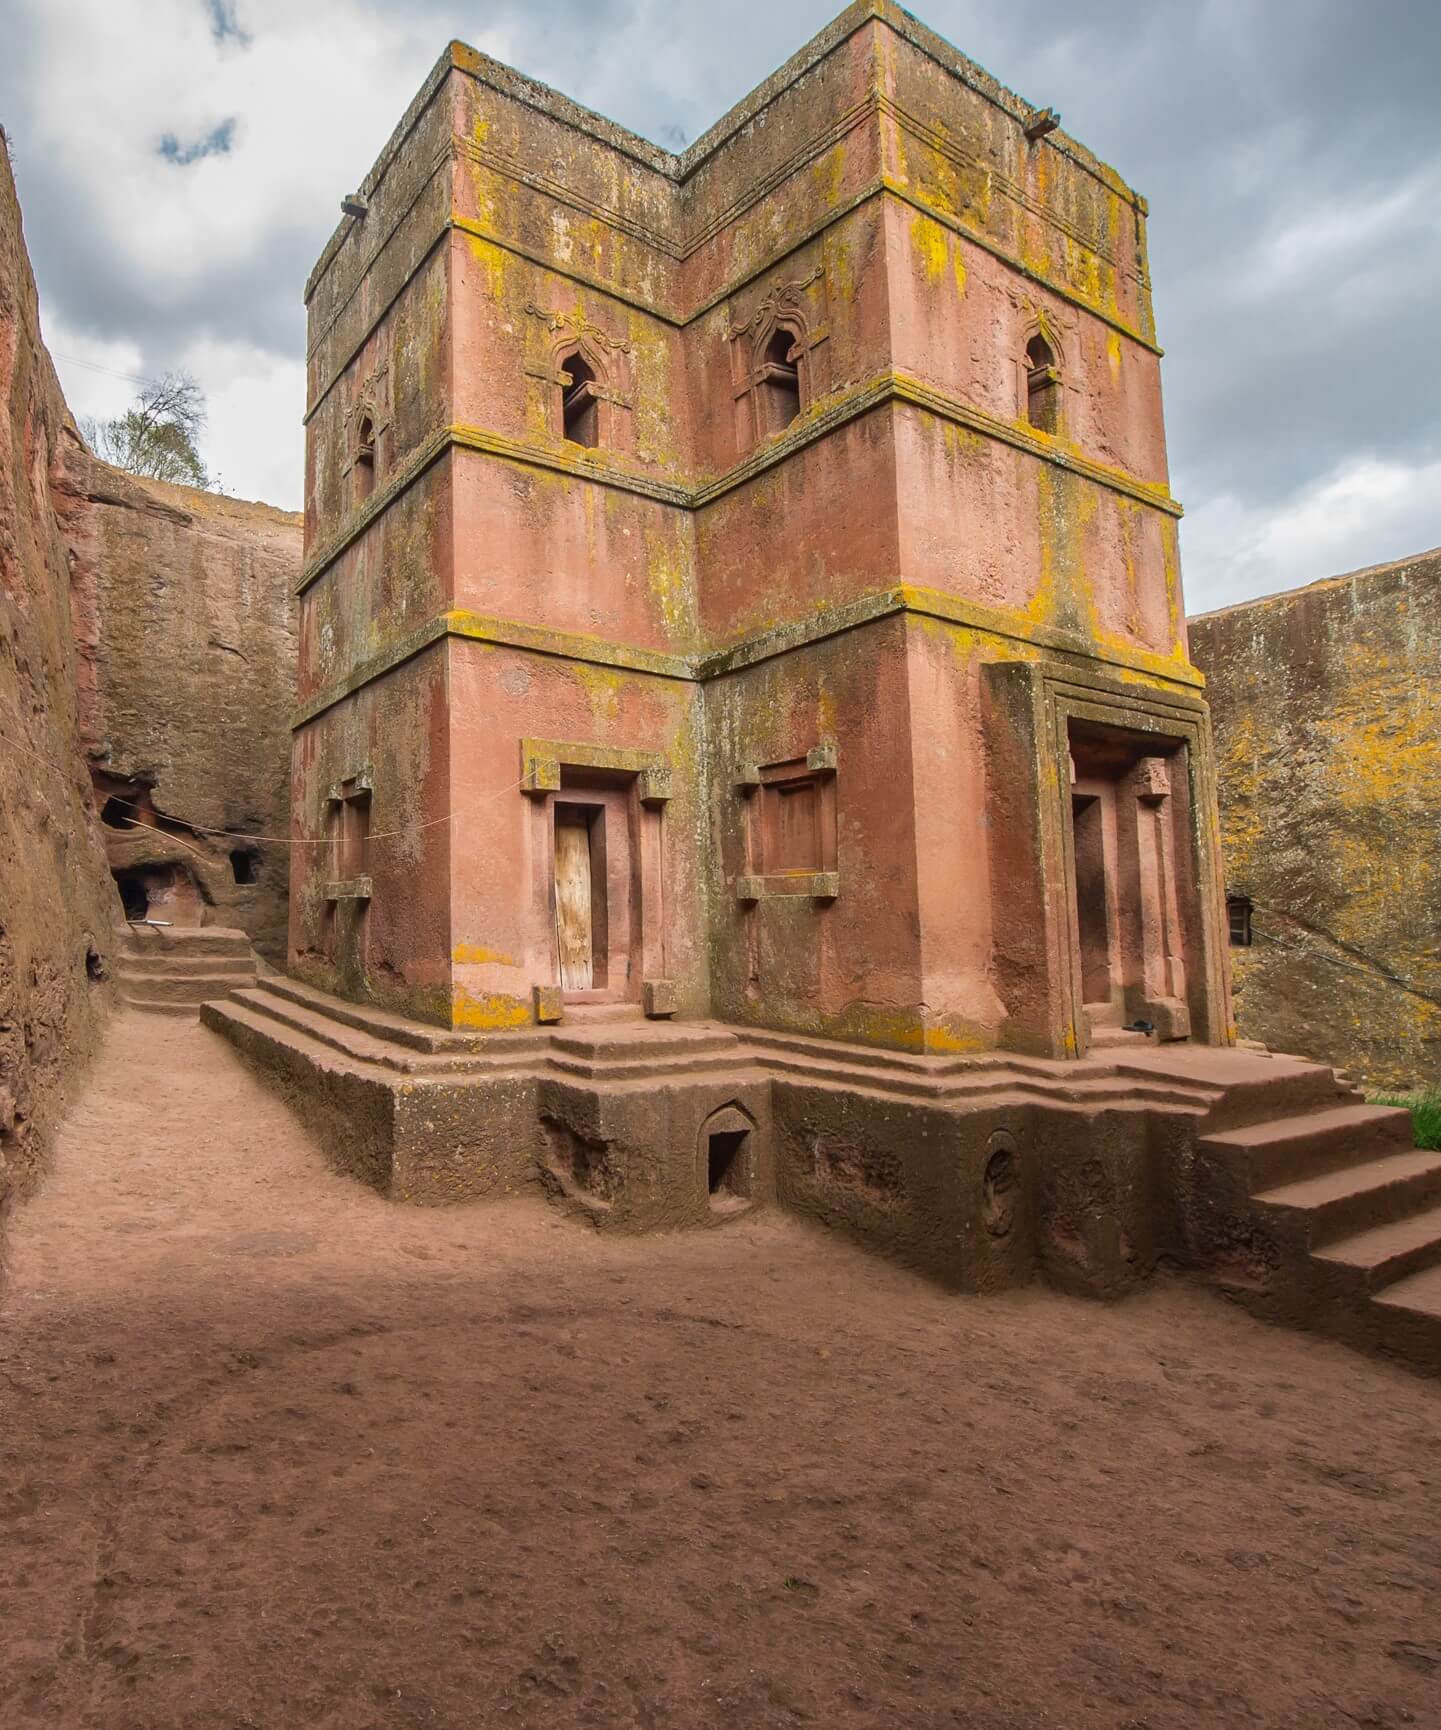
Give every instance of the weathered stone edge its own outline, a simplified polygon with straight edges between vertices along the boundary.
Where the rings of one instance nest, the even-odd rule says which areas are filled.
[[[685,682],[703,683],[871,623],[901,615],[925,617],[1004,640],[1036,646],[1182,688],[1202,689],[1205,679],[1195,668],[1138,648],[1125,653],[1101,649],[1092,642],[1049,627],[1039,627],[1000,611],[926,588],[900,583],[794,622],[771,627],[716,650],[688,657],[457,609],[436,615],[297,708],[292,725],[296,729],[439,641],[452,638],[512,647],[569,660]]]
[[[434,432],[366,503],[337,538],[308,563],[294,591],[301,595],[436,461],[452,448],[471,450],[524,465],[565,473],[692,511],[705,507],[828,434],[892,401],[902,402],[1022,451],[1177,519],[1183,514],[1181,505],[1163,488],[1136,479],[1056,443],[1049,435],[994,416],[907,374],[891,370],[826,406],[808,411],[800,425],[749,456],[713,481],[693,486],[660,481],[613,466],[610,462],[572,450],[535,445],[461,423],[453,423]]]
[[[407,136],[450,71],[457,70],[624,153],[653,172],[681,186],[732,137],[871,20],[881,22],[994,107],[1024,126],[1036,109],[891,0],[857,0],[677,156],[560,93],[461,42],[452,40],[437,60],[362,183],[362,191],[371,195],[389,168]],[[1145,213],[1145,201],[1120,175],[1064,132],[1056,131],[1040,142]],[[306,283],[306,298],[349,234],[355,219],[347,218],[334,229]]]

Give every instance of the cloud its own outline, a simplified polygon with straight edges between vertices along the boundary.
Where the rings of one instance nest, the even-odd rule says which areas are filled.
[[[1410,463],[1359,457],[1285,500],[1260,506],[1227,493],[1211,499],[1182,524],[1183,569],[1190,613],[1195,614],[1426,550],[1441,539],[1436,505],[1441,496],[1441,457]]]
[[[173,132],[163,134],[157,147],[158,153],[170,163],[180,166],[187,166],[208,156],[229,154],[234,140],[236,117],[230,116],[204,136],[183,145]]]
[[[1441,446],[1441,395],[1424,387],[1441,254],[1441,114],[1433,84],[1441,53],[1441,8],[1431,0],[1264,0],[1094,0],[1081,10],[1057,0],[921,0],[924,20],[1029,100],[1061,109],[1065,126],[1149,196],[1153,288],[1162,342],[1173,487],[1190,511],[1183,533],[1193,606],[1294,569],[1298,580],[1409,551],[1395,537],[1441,542],[1441,494],[1406,504],[1382,485],[1422,485]],[[76,352],[123,352],[149,377],[191,363],[211,397],[211,438],[226,440],[226,483],[293,506],[302,491],[295,427],[304,339],[301,285],[337,221],[339,196],[358,185],[446,41],[456,34],[668,147],[695,138],[826,23],[842,0],[735,0],[723,7],[681,7],[667,0],[79,0],[0,0],[7,13],[0,85],[46,318]],[[1377,513],[1353,521],[1341,479],[1376,489]],[[1304,515],[1320,499],[1331,516]]]
[[[180,363],[206,386],[208,421],[200,451],[210,473],[225,492],[299,509],[304,456],[303,410],[305,383],[303,360],[275,355],[250,344],[205,340],[187,346]],[[266,442],[258,449],[255,443],[255,428],[265,428]]]
[[[69,409],[77,418],[110,419],[123,413],[144,381],[142,351],[137,343],[124,339],[106,340],[86,331],[72,329],[51,309],[42,304],[42,334],[55,365]]]

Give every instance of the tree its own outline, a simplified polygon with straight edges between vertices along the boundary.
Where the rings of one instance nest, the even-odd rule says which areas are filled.
[[[205,488],[212,483],[197,446],[207,418],[204,394],[195,378],[181,369],[145,385],[130,408],[117,418],[102,422],[86,419],[80,428],[96,455],[131,474]]]

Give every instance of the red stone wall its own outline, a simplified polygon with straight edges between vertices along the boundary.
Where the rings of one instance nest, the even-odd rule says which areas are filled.
[[[16,192],[0,134],[0,1208],[37,1176],[55,1114],[82,1078],[98,1039],[110,995],[102,980],[114,956],[121,909],[108,871],[82,753],[65,524],[77,504],[66,492],[66,456],[80,445],[39,332],[36,292],[24,244]]]

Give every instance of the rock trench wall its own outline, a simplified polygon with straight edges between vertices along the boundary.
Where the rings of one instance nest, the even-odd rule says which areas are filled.
[[[124,475],[88,458],[76,465],[75,486],[86,502],[74,526],[74,595],[85,735],[111,867],[118,873],[129,911],[179,924],[239,927],[268,961],[284,966],[288,915],[288,861],[284,843],[289,827],[289,726],[295,668],[295,586],[302,558],[302,517],[269,506]]]
[[[110,982],[125,929],[123,898],[179,923],[238,925],[264,956],[284,963],[288,870],[282,838],[289,833],[289,723],[295,663],[294,586],[301,562],[302,518],[269,507],[128,476],[93,458],[78,434],[41,338],[37,300],[13,178],[0,133],[0,1210],[34,1183],[55,1117],[83,1076],[115,994]]]
[[[110,876],[81,745],[81,718],[71,617],[67,528],[74,502],[67,493],[69,461],[84,453],[39,332],[38,308],[7,154],[0,136],[0,1209],[32,1182],[42,1160],[49,1127],[95,1050],[111,994],[105,982],[118,940],[120,905]]]
[[[1275,1048],[1326,1059],[1370,1087],[1411,1087],[1441,1080],[1441,950],[1436,923],[1441,902],[1441,616],[1441,549],[1189,620],[1192,659],[1206,673],[1216,739],[1227,893],[1250,899],[1252,943],[1231,950],[1239,1030]]]

